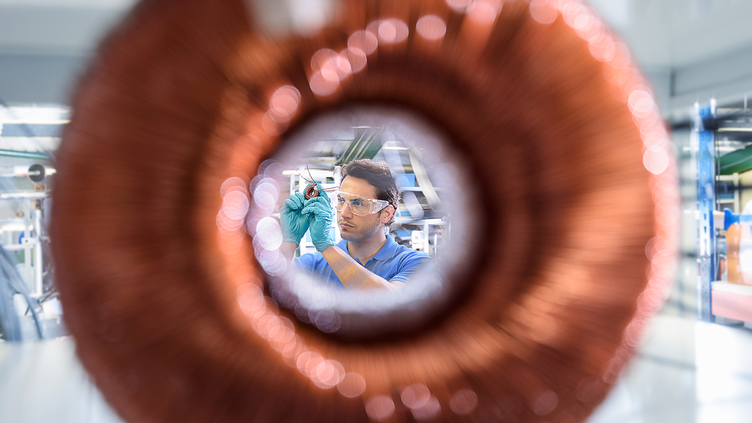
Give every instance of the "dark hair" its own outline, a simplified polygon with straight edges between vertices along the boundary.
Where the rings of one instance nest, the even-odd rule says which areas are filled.
[[[389,227],[394,221],[394,217],[399,209],[400,192],[396,185],[394,178],[388,165],[384,162],[374,162],[369,159],[358,159],[349,163],[342,168],[341,174],[343,180],[347,176],[363,179],[376,188],[376,199],[388,201],[394,208],[394,213],[388,222],[384,224]]]

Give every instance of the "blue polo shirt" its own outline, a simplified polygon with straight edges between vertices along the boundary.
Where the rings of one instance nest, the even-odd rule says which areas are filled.
[[[423,252],[416,251],[396,243],[388,234],[385,243],[376,255],[365,263],[364,267],[373,273],[390,282],[394,281],[407,282],[413,273],[420,268],[424,271],[433,263],[429,255]],[[293,260],[293,268],[326,283],[327,285],[342,288],[344,287],[321,253],[305,254]],[[336,245],[341,249],[349,254],[347,247],[347,241],[343,239]],[[362,265],[359,259],[354,258],[355,261]]]

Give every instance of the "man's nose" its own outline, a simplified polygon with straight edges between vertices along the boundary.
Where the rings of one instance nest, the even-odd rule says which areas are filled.
[[[343,206],[340,211],[340,214],[346,217],[349,217],[353,215],[349,205],[349,202],[345,202]]]

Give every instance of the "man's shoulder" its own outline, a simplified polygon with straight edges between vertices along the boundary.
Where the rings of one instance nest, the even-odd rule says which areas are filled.
[[[391,260],[392,269],[397,273],[388,280],[392,281],[407,282],[415,272],[432,268],[434,262],[427,253],[421,251],[417,251],[405,246],[400,245],[394,249],[394,254]]]
[[[397,245],[395,257],[400,257],[412,260],[430,260],[430,256],[426,253],[421,251],[417,251],[403,245]]]

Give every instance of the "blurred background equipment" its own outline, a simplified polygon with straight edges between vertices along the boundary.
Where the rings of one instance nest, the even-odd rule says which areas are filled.
[[[3,339],[14,341],[51,338],[67,334],[61,319],[62,312],[53,278],[53,272],[48,233],[52,183],[55,173],[53,152],[58,146],[62,129],[69,119],[69,110],[57,107],[11,107],[3,106],[0,111],[0,228],[2,280],[1,301],[6,305],[0,312],[5,317],[0,320]]]
[[[698,186],[699,254],[700,276],[698,312],[704,321],[737,324],[752,328],[752,233],[750,229],[752,222],[752,151],[748,146],[751,142],[752,122],[745,95],[743,104],[733,104],[719,108],[715,100],[708,104],[697,105],[693,128],[694,140],[697,144],[696,156],[698,172]]]

